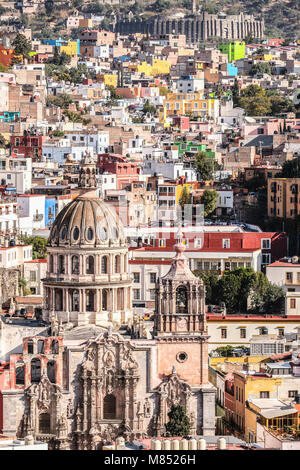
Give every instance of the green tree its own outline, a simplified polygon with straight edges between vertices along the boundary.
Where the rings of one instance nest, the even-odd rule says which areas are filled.
[[[285,113],[290,112],[295,112],[295,107],[292,101],[289,99],[285,97],[276,94],[269,96],[271,107],[271,115],[276,115]]]
[[[218,194],[216,190],[205,190],[201,198],[201,202],[204,206],[204,216],[206,217],[212,213],[216,209],[216,205],[218,197]]]
[[[218,167],[217,161],[216,163],[214,159],[214,158],[209,156],[206,152],[202,151],[199,151],[195,156],[195,167],[196,169],[200,174],[202,180],[211,180],[213,177],[213,173]]]
[[[1,133],[0,135],[0,148],[7,148],[7,143],[5,138]]]
[[[180,204],[182,209],[183,209],[185,204],[190,204],[191,202],[191,195],[189,191],[187,189],[185,185],[183,188],[182,194],[180,200]]]
[[[257,63],[252,65],[252,66],[249,72],[249,75],[253,76],[257,74],[266,74],[271,75],[271,65],[267,62],[259,62]]]
[[[219,303],[219,297],[218,293],[219,285],[219,276],[213,272],[211,271],[194,271],[194,274],[202,279],[204,283],[206,291],[206,304],[214,304]]]
[[[34,259],[44,259],[46,258],[47,250],[47,239],[37,236],[32,236],[28,237],[23,237],[22,239],[25,244],[32,245],[33,260]]]
[[[27,286],[27,280],[22,277],[19,277],[18,283],[24,297],[25,296],[30,295],[31,293],[30,289]]]
[[[14,53],[17,55],[23,55],[24,59],[29,57],[29,52],[30,52],[32,48],[31,43],[23,34],[18,33],[12,43],[12,45],[14,49]]]
[[[72,96],[66,93],[61,93],[61,94],[54,96],[48,96],[47,100],[49,104],[50,104],[54,105],[63,109],[67,109],[70,104],[74,102],[73,101]]]
[[[281,172],[275,175],[276,177],[289,178],[299,178],[300,176],[300,157],[296,157],[296,158],[287,161],[283,164]]]
[[[246,115],[251,116],[261,116],[268,115],[271,111],[271,102],[264,89],[257,85],[250,85],[243,90],[242,90],[239,98],[238,105],[245,109]]]
[[[156,113],[156,106],[150,104],[148,99],[147,99],[143,107],[142,113],[143,112],[145,114],[150,113],[148,114],[155,115]]]
[[[190,431],[190,422],[184,407],[180,405],[176,406],[172,405],[169,414],[168,412],[169,421],[166,425],[166,433],[167,437],[176,437],[187,436]]]

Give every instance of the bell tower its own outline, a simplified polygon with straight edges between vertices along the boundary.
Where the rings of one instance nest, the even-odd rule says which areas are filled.
[[[190,270],[188,260],[184,254],[185,246],[183,242],[181,228],[178,233],[178,239],[175,248],[176,253],[168,273],[156,282],[156,304],[154,318],[154,336],[157,346],[157,370],[159,378],[171,377],[175,369],[179,379],[192,389],[196,400],[193,406],[197,416],[197,433],[207,435],[213,435],[215,431],[215,389],[208,381],[208,337],[205,312],[205,288],[202,280],[194,275]]]
[[[97,188],[96,169],[96,164],[94,159],[90,154],[88,150],[86,150],[85,155],[82,159],[80,163],[79,188],[87,190]]]
[[[179,230],[177,244],[175,245],[176,255],[173,259],[171,267],[167,274],[158,280],[156,288],[156,304],[154,326],[155,332],[157,336],[187,335],[195,335],[206,332],[205,309],[205,290],[203,281],[192,273],[189,267],[188,260],[184,254],[185,248],[182,239],[182,232]]]

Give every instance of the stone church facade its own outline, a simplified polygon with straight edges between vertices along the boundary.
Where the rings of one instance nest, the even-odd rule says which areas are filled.
[[[82,217],[79,224],[77,217],[78,206],[84,206],[80,196],[65,209],[64,216],[59,215],[50,236],[48,256],[68,256],[74,251],[81,258],[80,269],[85,269],[87,256],[112,256],[108,263],[110,270],[101,277],[101,273],[87,274],[81,271],[78,277],[63,278],[59,285],[54,281],[55,269],[60,264],[54,261],[53,272],[49,269],[46,281],[44,318],[49,324],[48,336],[27,337],[23,342],[23,354],[11,354],[7,377],[8,386],[2,391],[4,415],[3,420],[3,434],[34,435],[36,439],[49,442],[50,448],[61,449],[95,450],[123,435],[128,441],[136,438],[164,435],[169,412],[172,405],[183,405],[190,420],[190,434],[214,435],[215,429],[215,389],[208,381],[207,330],[205,316],[205,291],[202,281],[194,276],[188,267],[180,232],[175,255],[169,273],[157,281],[156,292],[156,303],[152,328],[134,315],[128,305],[128,310],[116,310],[117,302],[113,301],[109,309],[96,300],[91,311],[85,311],[86,293],[82,294],[79,310],[68,311],[66,300],[57,303],[52,289],[95,289],[101,299],[103,289],[126,289],[130,298],[131,283],[124,260],[127,256],[127,246],[112,237],[114,230],[121,230],[116,218],[106,226],[108,215],[104,204],[91,193],[86,193],[85,203],[91,205],[94,215],[92,219]],[[108,240],[102,245],[96,234],[90,246],[86,247],[88,241],[84,238],[89,228],[97,233],[99,222],[109,230]],[[72,239],[72,233],[77,225],[83,238],[81,246]],[[116,255],[122,257],[120,272],[114,273]],[[98,212],[104,212],[102,219],[97,219]],[[67,226],[65,240],[61,235]],[[102,266],[98,259],[93,266]],[[49,297],[55,302],[49,306]],[[63,274],[69,275],[68,267]],[[61,243],[65,241],[65,250]],[[105,276],[112,276],[109,281]]]

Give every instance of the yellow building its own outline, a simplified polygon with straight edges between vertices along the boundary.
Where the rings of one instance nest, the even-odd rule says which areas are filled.
[[[240,372],[233,372],[233,379],[231,391],[232,401],[229,400],[230,406],[226,409],[227,417],[227,421],[234,423],[242,438],[249,442],[255,442],[256,438],[256,422],[253,418],[253,414],[246,413],[248,400],[252,399],[275,398],[277,397],[278,388],[281,384],[282,380],[280,377],[270,377],[266,375],[247,375]],[[225,408],[226,406],[226,398],[225,400]]]
[[[116,88],[117,86],[117,75],[113,74],[104,74],[103,77],[104,84],[108,86],[112,86]]]
[[[157,59],[153,59],[153,61],[152,65],[145,62],[141,63],[143,64],[139,64],[137,68],[139,73],[143,73],[147,76],[151,76],[154,77],[161,74],[169,74],[171,66],[171,63],[165,60]]]
[[[215,99],[210,99],[204,98],[203,92],[197,92],[195,93],[174,93],[168,94],[164,103],[164,107],[166,115],[167,116],[175,114],[182,115],[188,115],[190,114],[194,116],[207,117],[215,118],[218,114],[219,108],[219,100]]]
[[[300,196],[299,192],[300,188],[300,178],[268,178],[268,217],[288,218],[293,219],[300,215]]]
[[[78,42],[76,41],[68,41],[66,45],[61,45],[60,48],[60,53],[64,52],[68,55],[73,56],[77,56],[78,54]]]

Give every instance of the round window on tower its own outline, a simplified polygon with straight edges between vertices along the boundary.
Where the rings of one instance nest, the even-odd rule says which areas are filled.
[[[90,241],[93,239],[94,233],[92,228],[90,226],[87,230],[87,239]]]
[[[178,353],[176,357],[177,361],[181,363],[185,362],[188,358],[188,357],[187,353],[183,352],[179,352],[181,353]]]
[[[107,231],[105,227],[102,227],[100,231],[100,237],[102,241],[107,240],[108,234],[107,236]]]
[[[114,227],[113,226],[112,233],[113,239],[117,239],[118,237],[118,232],[116,228]]]
[[[73,238],[76,242],[78,240],[79,236],[79,228],[77,227],[76,226],[73,230]]]
[[[61,239],[64,240],[65,240],[67,233],[67,228],[65,225],[62,229],[61,234]]]

